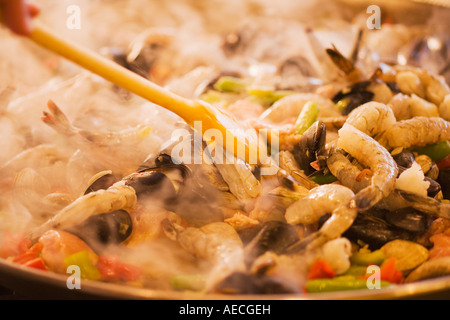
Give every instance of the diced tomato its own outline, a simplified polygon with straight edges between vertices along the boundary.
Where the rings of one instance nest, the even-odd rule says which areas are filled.
[[[320,169],[319,165],[318,160],[316,160],[312,162],[311,161],[310,166],[316,170],[317,171],[321,170]]]
[[[395,268],[396,260],[395,258],[392,258],[385,260],[380,267],[380,279],[391,283],[401,283],[403,280],[403,275],[400,271]]]
[[[37,257],[23,264],[24,266],[33,268],[43,270],[47,270],[47,268],[42,258],[41,257]]]
[[[311,267],[307,276],[309,280],[315,279],[332,278],[335,276],[335,272],[333,270],[329,265],[324,259],[317,259],[311,266]]]
[[[36,258],[39,254],[42,249],[42,244],[38,243],[37,243],[32,246],[25,252],[21,254],[16,256],[13,258],[13,262],[21,264],[25,264],[27,262]]]
[[[447,155],[446,157],[436,163],[436,164],[440,170],[450,169],[450,155]]]
[[[4,258],[13,257],[20,255],[26,252],[30,248],[31,244],[31,240],[26,238],[23,233],[17,235],[13,235],[9,233],[7,233],[4,238],[0,248],[0,257]]]
[[[12,261],[16,263],[23,264],[31,260],[36,258],[36,253],[28,251],[24,253],[15,257],[14,257]]]
[[[118,256],[112,255],[100,255],[98,260],[97,267],[101,275],[105,279],[112,279],[128,281],[136,281],[142,273],[142,269],[138,267],[122,262]]]

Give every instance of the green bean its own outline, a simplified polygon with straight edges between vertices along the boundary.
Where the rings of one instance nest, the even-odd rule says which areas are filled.
[[[349,275],[357,277],[363,277],[366,275],[367,271],[367,266],[353,265],[343,274],[345,275]]]
[[[320,185],[324,184],[328,184],[337,181],[337,178],[331,174],[325,174],[319,173],[321,174],[317,174],[310,176],[310,179]]]
[[[368,252],[355,252],[350,258],[351,263],[354,265],[366,266],[371,265],[380,265],[384,261],[385,257],[384,253],[380,250],[374,250],[376,251]]]
[[[246,90],[247,84],[245,80],[236,77],[228,76],[225,76],[221,77],[216,81],[214,85],[214,89],[223,92],[241,93]]]
[[[249,99],[250,101],[258,103],[265,107],[268,107],[278,100],[294,93],[294,91],[286,90],[276,90],[260,88],[247,88],[247,92],[249,95]]]
[[[302,134],[316,121],[318,116],[319,110],[317,103],[310,101],[303,106],[303,107],[299,115],[295,124],[295,129],[296,133],[301,134]]]
[[[343,276],[330,279],[315,279],[307,281],[305,287],[306,292],[311,293],[330,292],[350,290],[355,290],[368,289],[367,280],[362,279],[358,279],[354,277],[348,276]],[[384,281],[380,281],[380,287],[387,287],[392,285],[391,283]]]

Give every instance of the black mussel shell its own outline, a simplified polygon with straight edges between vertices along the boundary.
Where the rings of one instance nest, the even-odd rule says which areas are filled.
[[[212,290],[217,293],[230,294],[276,294],[299,293],[301,290],[288,281],[274,276],[266,275],[257,275],[241,272],[235,272],[228,276],[215,286],[216,287]]]
[[[440,170],[439,175],[437,181],[440,184],[442,193],[444,198],[446,199],[450,199],[450,169],[446,169],[444,170]]]
[[[415,234],[394,226],[382,219],[368,214],[359,213],[352,225],[343,235],[351,241],[357,243],[362,242],[368,245],[369,249],[374,250],[381,248],[385,244],[393,240],[400,239],[412,241],[415,237]]]
[[[316,121],[301,137],[298,143],[294,147],[292,153],[300,168],[308,175],[314,173],[315,169],[309,165],[313,162],[317,160],[325,159],[326,128],[325,124],[321,121]],[[319,167],[321,166],[319,162]]]
[[[171,203],[175,201],[180,192],[179,184],[184,185],[190,173],[189,169],[183,165],[169,164],[167,163],[156,168],[143,169],[124,178],[125,184],[135,189],[138,199],[149,198],[158,199],[166,203]],[[172,181],[169,176],[172,173],[179,175],[180,181]],[[163,162],[167,160],[159,160]]]
[[[354,109],[359,106],[372,100],[374,96],[374,93],[365,89],[370,85],[370,81],[362,81],[356,83],[349,87],[337,93],[332,99],[335,104],[344,99],[346,100],[346,105],[342,113],[343,115],[347,115]]]
[[[133,223],[129,213],[123,210],[118,210],[108,213],[98,214],[90,217],[80,224],[66,231],[68,231],[76,235],[88,244],[94,251],[99,252],[106,246],[109,245],[119,244],[125,241],[131,234],[133,227]]]
[[[176,196],[176,191],[171,180],[169,178],[164,172],[157,170],[149,170],[127,178],[126,184],[134,189],[138,198],[149,197],[158,197],[163,193],[165,197],[172,198]]]
[[[409,168],[411,167],[415,159],[414,155],[411,151],[405,150],[393,156],[393,158],[400,167]]]
[[[118,181],[118,180],[113,174],[109,173],[104,175],[103,175],[90,184],[90,185],[86,190],[84,194],[86,194],[100,190],[104,190],[108,188]]]
[[[430,220],[429,216],[425,214],[411,208],[406,208],[394,211],[385,213],[385,220],[392,225],[406,231],[417,234],[422,234],[428,230],[429,226]]]
[[[238,231],[244,245],[245,255],[245,261],[248,266],[250,266],[256,258],[268,251],[271,251],[277,254],[281,254],[292,244],[299,240],[298,232],[294,226],[281,221],[268,221],[255,226]]]
[[[428,177],[425,177],[425,181],[427,181],[431,184],[430,185],[427,190],[427,195],[430,197],[434,198],[441,190],[442,189],[440,184],[434,180]]]

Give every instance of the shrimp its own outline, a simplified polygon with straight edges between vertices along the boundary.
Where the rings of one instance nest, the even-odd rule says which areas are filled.
[[[327,166],[333,176],[337,178],[341,184],[349,188],[356,193],[360,191],[370,185],[370,179],[371,175],[365,174],[355,165],[350,161],[346,154],[344,150],[338,148],[334,148],[330,151],[330,155],[327,159]]]
[[[447,94],[442,102],[439,106],[439,113],[441,117],[448,121],[450,121],[450,94]]]
[[[288,151],[280,151],[279,156],[279,164],[280,168],[284,170],[294,179],[298,182],[298,184],[308,189],[311,189],[318,186],[318,184],[312,180],[306,175],[302,169],[300,169],[292,153]]]
[[[9,173],[18,171],[26,167],[35,168],[39,168],[48,167],[53,165],[57,162],[67,162],[68,156],[62,150],[55,145],[47,144],[41,144],[34,147],[25,150],[21,152],[12,158],[7,162],[0,167],[0,171],[3,176]]]
[[[89,261],[94,265],[98,262],[98,257],[88,244],[86,243],[78,237],[68,232],[60,231],[50,229],[41,236],[39,238],[38,242],[42,245],[41,256],[48,268],[57,273],[66,274],[67,268],[64,262],[66,257],[78,252],[86,250],[88,253]]]
[[[434,104],[414,94],[410,96],[405,94],[399,93],[392,97],[392,98],[388,103],[394,113],[395,117],[398,120],[396,121],[409,119],[413,117],[419,116],[434,117],[439,117],[439,112],[438,107]]]
[[[239,236],[233,227],[224,222],[214,222],[203,226],[199,228],[193,227],[184,227],[165,218],[162,222],[163,230],[168,238],[179,243],[182,248],[199,258],[204,259],[212,264],[212,270],[206,284],[207,291],[212,288],[230,273],[238,271],[245,271],[244,254],[243,244]]]
[[[346,122],[364,133],[372,137],[379,133],[384,131],[395,123],[396,119],[394,114],[391,108],[386,105],[382,103],[372,101],[364,104],[358,107],[351,111],[347,118]]]
[[[140,165],[144,159],[148,156],[148,147],[160,144],[154,137],[150,135],[150,127],[143,125],[139,125],[134,128],[124,130],[117,132],[107,132],[81,129],[72,125],[69,120],[59,107],[50,99],[48,103],[49,112],[45,111],[43,113],[42,121],[59,133],[71,140],[75,146],[99,159],[109,168],[113,168],[119,172],[123,172],[124,175],[129,173]],[[138,151],[143,149],[143,154]]]
[[[317,102],[319,109],[319,117],[337,117],[341,116],[333,101],[318,94],[310,93],[295,93],[282,98],[274,103],[273,105],[260,115],[259,120],[265,123],[274,124],[285,124],[289,120],[295,121],[300,113],[303,107],[307,102],[312,101]]]
[[[136,206],[137,198],[135,189],[129,186],[123,181],[119,181],[107,189],[95,191],[78,198],[60,211],[54,216],[38,227],[31,230],[28,235],[31,240],[36,239],[50,229],[64,229],[69,228],[96,214],[112,212],[118,210],[132,211],[130,210]]]
[[[406,149],[415,146],[422,146],[448,140],[450,139],[450,122],[438,117],[415,117],[410,119],[398,121],[385,131],[380,137],[379,142],[388,149],[392,149],[401,147]]]
[[[216,166],[223,179],[227,184],[231,192],[237,199],[242,200],[253,198],[257,197],[261,191],[261,184],[258,180],[253,174],[249,166],[245,163],[239,159],[235,159],[237,163],[229,164],[216,164]]]
[[[286,210],[285,217],[287,222],[291,224],[299,224],[297,223],[309,224],[316,223],[324,214],[331,213],[331,216],[322,226],[319,231],[305,238],[291,248],[302,248],[306,245],[307,249],[314,249],[330,240],[340,237],[352,224],[357,215],[358,211],[354,206],[353,200],[355,195],[352,190],[344,186],[336,184],[320,185],[313,189],[303,198],[290,205]]]
[[[365,188],[370,186],[372,174],[370,171],[366,172],[361,170],[348,159],[343,150],[337,149],[331,152],[327,160],[327,166],[330,171],[339,181],[343,185],[349,188],[354,192],[357,193]],[[377,208],[393,211],[412,206],[411,202],[402,197],[398,191],[395,189],[387,196],[374,206]]]
[[[394,188],[397,175],[398,175],[398,168],[396,162],[388,151],[374,139],[351,125],[347,123],[339,130],[339,135],[337,147],[341,148],[351,155],[363,165],[369,168],[372,172],[371,184],[358,192],[355,197],[356,207],[362,211],[368,210],[381,200],[389,195]]]
[[[442,202],[433,198],[413,193],[407,192],[400,190],[396,191],[406,200],[410,203],[413,208],[424,213],[426,213],[436,217],[442,217],[440,218],[450,219],[450,204]]]
[[[392,71],[394,72],[395,79],[401,91],[409,95],[414,94],[431,102],[439,106],[444,100],[446,95],[450,94],[450,89],[442,76],[435,75],[420,68],[399,66],[395,66]]]

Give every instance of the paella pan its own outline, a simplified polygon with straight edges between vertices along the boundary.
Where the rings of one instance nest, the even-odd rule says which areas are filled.
[[[168,111],[98,77],[2,28],[4,73],[1,92],[3,151],[1,158],[1,283],[12,290],[42,296],[44,286],[54,296],[163,299],[372,299],[432,297],[449,297],[450,168],[450,77],[448,7],[407,1],[372,4],[361,2],[282,2],[276,8],[264,1],[232,2],[178,2],[119,1],[80,1],[70,6],[41,1],[40,19],[62,34],[177,95],[203,101],[225,112],[267,145],[271,161],[268,166],[235,157],[219,146],[217,132],[202,132]]]

